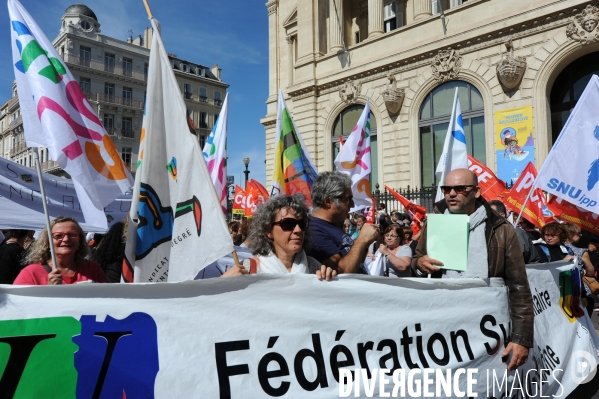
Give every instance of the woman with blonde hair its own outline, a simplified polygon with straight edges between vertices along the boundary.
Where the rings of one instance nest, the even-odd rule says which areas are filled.
[[[59,216],[50,223],[51,229],[51,237],[54,248],[57,265],[52,264],[48,233],[46,227],[42,231],[38,239],[30,248],[26,260],[27,266],[20,272],[13,285],[48,285],[71,284],[84,282],[91,283],[106,283],[107,281],[104,273],[97,263],[86,259],[89,254],[89,248],[86,242],[84,233],[76,220],[72,218]]]

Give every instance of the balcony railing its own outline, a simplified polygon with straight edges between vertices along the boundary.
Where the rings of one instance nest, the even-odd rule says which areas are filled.
[[[129,138],[133,138],[135,137],[134,132],[132,129],[121,129],[121,133],[122,137]]]
[[[41,169],[44,171],[52,169],[59,168],[59,166],[57,162],[56,161],[48,160],[49,161],[42,162],[41,165]]]
[[[111,63],[107,63],[91,59],[75,56],[71,54],[64,54],[63,58],[65,62],[77,65],[88,67],[95,70],[107,72],[117,75],[131,77],[135,79],[143,81],[147,81],[147,74],[142,72],[134,71],[129,68],[123,68],[122,66],[118,66]]]
[[[20,144],[15,147],[14,146],[11,150],[10,148],[10,156],[12,156],[21,152],[25,151],[27,148],[26,144],[24,143],[20,143]]]
[[[11,122],[7,124],[3,131],[5,131],[10,130],[19,125],[22,123],[22,116],[19,116],[18,118]]]
[[[113,127],[105,127],[105,129],[108,135],[113,136],[117,134],[117,129]]]
[[[89,101],[98,101],[110,103],[120,105],[127,106],[139,109],[143,109],[143,102],[129,98],[115,96],[111,94],[99,93],[84,93]]]
[[[206,103],[208,102],[208,98],[205,96],[200,96],[199,99],[200,102]]]
[[[188,92],[185,92],[184,94],[184,98],[187,99],[191,99],[193,98],[193,94]]]
[[[222,100],[216,99],[214,99],[214,105],[218,106],[222,105]]]

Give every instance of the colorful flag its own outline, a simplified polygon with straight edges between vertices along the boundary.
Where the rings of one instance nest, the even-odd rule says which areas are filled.
[[[245,194],[246,192],[245,203],[245,217],[252,217],[254,212],[256,208],[256,198],[258,194],[258,190],[253,184],[251,179],[246,182],[246,187]]]
[[[195,132],[190,130],[186,116],[186,108],[154,18],[151,19],[153,31],[149,65],[147,95],[140,146],[140,158],[138,162],[132,208],[130,213],[123,275],[125,280],[139,282],[180,281],[193,279],[201,269],[234,250],[219,200],[210,179]]]
[[[435,201],[443,200],[444,196],[440,188],[445,182],[445,177],[451,170],[462,168],[468,168],[467,149],[461,110],[458,95],[458,88],[456,87],[451,117],[445,139],[443,150],[436,170],[437,184],[438,187]]]
[[[598,75],[593,75],[573,110],[546,159],[540,171],[537,186],[550,193],[566,200],[591,212],[599,213],[599,111],[599,79]]]
[[[232,214],[239,214],[243,215],[245,214],[246,200],[246,196],[245,192],[242,188],[237,185],[235,187]]]
[[[351,210],[352,212],[369,207],[373,204],[371,196],[370,175],[371,171],[370,120],[370,106],[368,100],[362,113],[356,125],[340,150],[334,162],[335,165],[340,172],[349,176],[352,180],[352,189],[353,199],[355,206]]]
[[[52,160],[56,161],[60,167],[70,174],[87,224],[107,229],[107,222],[104,208],[118,197],[130,190],[133,184],[133,179],[124,165],[118,152],[97,116],[82,92],[77,81],[69,71],[54,47],[22,5],[16,0],[8,0],[8,6],[11,23],[11,39],[14,70],[27,145],[33,147],[47,147]]]
[[[268,191],[266,189],[262,184],[255,180],[254,179],[250,179],[253,186],[255,190],[254,203],[256,208],[260,206],[269,199]]]
[[[468,168],[478,176],[478,184],[481,189],[481,195],[488,201],[494,200],[501,196],[501,195],[505,189],[505,183],[501,180],[485,165],[481,163],[472,156],[468,155]]]
[[[226,161],[227,157],[226,150],[226,146],[228,126],[228,93],[227,93],[221,110],[218,118],[214,125],[212,130],[204,146],[203,153],[211,179],[214,185],[218,197],[219,197],[223,213],[226,214],[227,208],[227,202]]]
[[[376,198],[374,195],[372,198],[372,204],[368,211],[366,215],[366,222],[372,224],[376,223],[376,213],[377,215],[376,206]]]
[[[594,234],[599,235],[599,215],[588,211],[586,209],[579,207],[560,198],[553,195],[547,203],[548,208],[553,212],[556,217],[563,221],[573,223],[586,230]]]
[[[411,201],[406,198],[389,187],[390,186],[385,185],[385,187],[402,205],[406,211],[412,218],[412,222],[411,227],[415,236],[421,229],[420,224],[425,220],[426,216],[426,208],[422,206],[418,205]]]
[[[308,206],[311,206],[311,197],[310,193],[313,182],[318,174],[315,166],[296,126],[286,106],[282,92],[279,88],[276,127],[276,132],[278,136],[275,145],[275,162],[271,195],[273,197],[284,194],[292,195],[296,193],[301,193],[305,196]]]
[[[540,228],[546,224],[554,221],[554,215],[547,206],[545,196],[543,192],[540,188],[534,186],[535,179],[537,178],[537,171],[533,164],[529,162],[507,196],[504,202],[506,208],[523,215],[521,216],[536,226]],[[534,188],[524,211],[522,209],[528,193]]]

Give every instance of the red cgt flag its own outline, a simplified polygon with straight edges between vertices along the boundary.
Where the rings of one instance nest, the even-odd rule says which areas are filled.
[[[468,154],[468,168],[477,175],[482,196],[488,201],[501,198],[502,193],[505,189],[505,183],[496,176],[493,171],[473,157]]]
[[[552,212],[561,220],[575,224],[584,229],[594,234],[599,235],[599,215],[588,211],[584,208],[580,208],[556,196],[552,196],[547,205]]]
[[[409,213],[412,218],[412,226],[413,234],[416,235],[420,230],[420,223],[425,220],[426,216],[426,208],[422,206],[416,204],[401,195],[393,190],[389,186],[385,185],[385,188],[401,203],[405,210]]]
[[[255,200],[255,206],[259,206],[265,202],[269,199],[269,195],[267,190],[266,189],[262,184],[257,181],[251,178],[251,182],[256,191]]]
[[[236,184],[235,188],[233,204],[232,213],[235,214],[240,214],[244,215],[245,214],[245,210],[246,196],[245,192],[242,188],[237,185]]]
[[[527,196],[531,189],[537,176],[537,171],[533,164],[529,162],[507,196],[505,202],[506,208],[522,214],[524,218],[536,226],[540,228],[546,224],[554,221],[554,215],[547,206],[544,194],[541,188],[537,187],[531,195],[526,207],[522,212],[522,208]]]

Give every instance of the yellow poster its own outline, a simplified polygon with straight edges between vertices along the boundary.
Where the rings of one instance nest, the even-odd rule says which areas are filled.
[[[530,162],[535,163],[534,150],[532,106],[528,106],[495,112],[494,119],[495,144],[497,167],[497,176],[509,185],[514,183],[519,177],[526,165]]]

